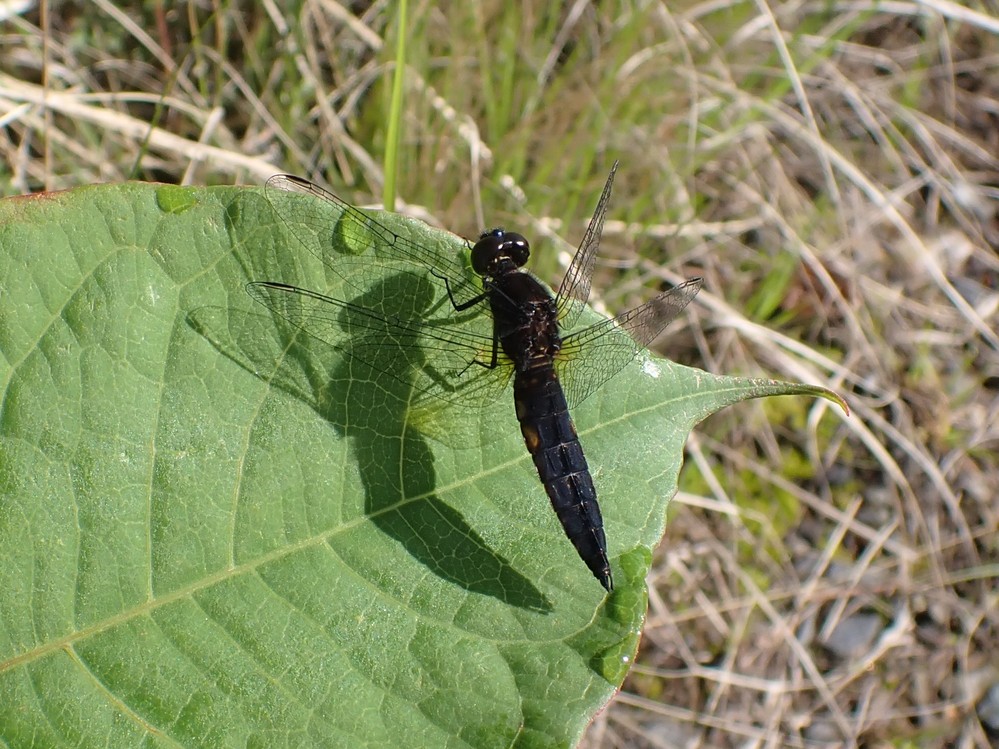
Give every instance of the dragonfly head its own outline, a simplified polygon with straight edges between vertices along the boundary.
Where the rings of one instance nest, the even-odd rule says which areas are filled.
[[[507,274],[521,267],[527,262],[530,253],[529,244],[525,237],[515,232],[508,232],[497,228],[482,234],[472,250],[471,258],[473,270],[480,276],[495,277]]]

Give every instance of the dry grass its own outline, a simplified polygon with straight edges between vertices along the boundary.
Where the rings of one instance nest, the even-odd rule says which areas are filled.
[[[989,688],[999,690],[999,314],[999,8],[990,0],[966,7],[944,0],[879,3],[849,3],[613,4],[452,4],[415,7],[399,190],[409,200],[424,203],[439,222],[466,236],[503,220],[536,233],[580,236],[545,216],[586,216],[612,157],[623,160],[606,245],[616,262],[595,287],[614,290],[602,302],[618,310],[662,281],[699,273],[707,281],[694,306],[695,331],[667,340],[669,356],[721,373],[771,376],[827,385],[845,395],[855,413],[847,419],[822,401],[784,399],[746,404],[713,417],[690,439],[681,492],[650,583],[651,605],[640,657],[620,694],[584,737],[586,747],[996,746],[976,709]],[[298,19],[270,4],[128,9],[98,0],[8,19],[0,49],[1,187],[6,193],[133,178],[194,183],[258,183],[276,171],[318,172],[361,201],[382,189],[390,15],[378,4],[352,15],[333,1],[308,2]]]

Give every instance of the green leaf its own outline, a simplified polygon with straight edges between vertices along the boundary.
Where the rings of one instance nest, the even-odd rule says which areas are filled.
[[[431,351],[424,361],[400,361],[393,377],[299,334],[245,294],[247,280],[284,280],[322,291],[338,285],[348,298],[396,300],[386,278],[338,278],[288,237],[257,189],[197,189],[126,183],[2,201],[0,210],[0,737],[7,746],[132,745],[569,746],[621,683],[637,645],[646,603],[644,581],[676,484],[686,434],[705,415],[746,398],[785,393],[830,394],[818,388],[716,377],[651,358],[634,363],[579,408],[574,416],[599,490],[617,588],[607,597],[562,533],[522,443],[509,392],[474,410],[420,397],[406,382],[439,362]],[[465,246],[454,237],[400,217],[382,216],[394,229],[430,242]]]

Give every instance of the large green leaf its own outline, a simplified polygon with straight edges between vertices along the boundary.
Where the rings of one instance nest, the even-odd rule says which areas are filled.
[[[696,422],[727,404],[767,394],[821,393],[817,388],[716,377],[659,360],[640,359],[577,410],[576,420],[599,489],[617,588],[607,597],[565,539],[522,443],[509,392],[480,409],[455,407],[406,389],[407,375],[436,361],[401,362],[393,378],[295,333],[244,292],[248,279],[293,281],[321,290],[339,281],[288,237],[257,189],[193,189],[129,183],[9,200],[0,204],[0,734],[7,746],[112,745],[569,746],[620,684],[635,650],[645,609],[644,579],[675,488],[685,437]],[[390,215],[383,220],[428,242],[458,243],[445,234]],[[351,278],[360,297],[395,297],[386,279]]]

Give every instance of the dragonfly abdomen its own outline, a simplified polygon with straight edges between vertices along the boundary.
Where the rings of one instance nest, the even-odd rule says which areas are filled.
[[[552,365],[516,371],[514,382],[514,396],[517,415],[525,441],[550,500],[567,536],[598,581],[610,592],[613,586],[602,519],[592,479],[570,415],[561,385]]]

